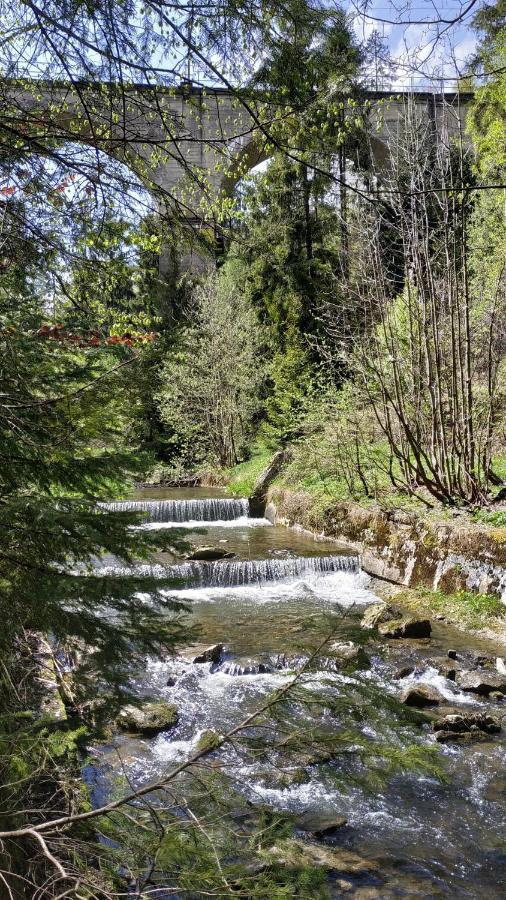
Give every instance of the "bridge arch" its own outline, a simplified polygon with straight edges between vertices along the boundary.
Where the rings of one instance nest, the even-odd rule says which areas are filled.
[[[141,85],[120,86],[113,84],[42,82],[25,83],[7,82],[7,93],[24,121],[24,128],[36,131],[42,121],[55,137],[96,147],[129,167],[153,196],[161,209],[171,205],[181,219],[194,226],[205,219],[210,200],[231,195],[240,177],[268,158],[254,98],[249,98],[247,107],[239,101],[233,91],[223,88],[206,88],[184,83],[177,88]],[[462,133],[471,94],[400,93],[392,97],[391,92],[368,92],[367,98],[371,103],[369,144],[378,171],[388,166],[389,149],[398,132],[408,104],[414,104],[421,121],[431,121],[434,127],[450,134]],[[197,253],[189,264],[195,268],[201,267]],[[380,117],[380,128],[372,119]]]

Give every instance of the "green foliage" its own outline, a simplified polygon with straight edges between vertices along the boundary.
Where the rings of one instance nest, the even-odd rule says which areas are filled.
[[[346,381],[340,390],[330,389],[316,396],[301,425],[302,436],[292,447],[292,458],[283,475],[284,483],[290,486],[300,486],[314,497],[322,509],[338,500],[354,500],[364,504],[379,502],[383,505],[406,506],[415,503],[404,493],[395,489],[395,479],[399,474],[399,469],[386,440],[371,410],[361,397],[354,382]]]
[[[477,87],[469,121],[470,131],[478,152],[477,163],[480,173],[486,177],[500,177],[506,166],[506,28],[504,10],[500,9],[502,0],[494,5],[487,6],[476,15],[473,23],[481,38],[474,68],[489,73],[481,86]]]
[[[271,391],[265,403],[266,419],[262,427],[262,434],[270,447],[275,448],[292,442],[301,435],[303,419],[316,395],[316,381],[314,368],[306,351],[300,346],[289,346],[286,351],[275,354],[270,369],[270,377]]]
[[[210,277],[194,293],[187,326],[181,330],[179,340],[167,356],[161,375],[158,399],[162,419],[171,429],[175,457],[191,468],[206,465],[233,466],[244,456],[248,441],[251,437],[252,422],[259,408],[258,392],[263,380],[263,368],[256,316],[225,269]]]

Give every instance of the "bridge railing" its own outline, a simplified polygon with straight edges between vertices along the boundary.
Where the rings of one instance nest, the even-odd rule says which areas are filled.
[[[458,91],[458,83],[457,79],[440,78],[416,78],[412,77],[404,78],[373,77],[373,76],[367,79],[365,85],[370,91],[400,93],[433,93],[438,94],[453,93]]]

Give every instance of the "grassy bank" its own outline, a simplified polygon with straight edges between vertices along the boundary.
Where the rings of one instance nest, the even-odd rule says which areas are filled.
[[[430,616],[443,615],[448,623],[463,629],[477,631],[484,629],[490,629],[506,637],[506,606],[497,598],[487,594],[480,594],[469,591],[459,591],[448,594],[421,587],[396,592],[394,596],[394,602],[414,613]]]
[[[250,459],[237,465],[231,469],[226,471],[228,487],[231,493],[239,497],[247,497],[251,495],[256,482],[258,478],[269,462],[272,457],[272,451],[263,449],[252,455]]]

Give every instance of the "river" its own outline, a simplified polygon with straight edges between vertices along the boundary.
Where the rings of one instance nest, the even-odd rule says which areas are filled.
[[[270,525],[266,520],[249,518],[247,500],[233,500],[221,489],[197,488],[189,490],[144,489],[131,501],[145,512],[147,528],[181,528],[195,547],[213,546],[231,557],[214,562],[177,562],[169,555],[160,553],[148,570],[166,574],[168,565],[182,583],[171,595],[190,604],[192,621],[201,627],[200,645],[164,662],[150,659],[132,682],[139,694],[176,703],[180,716],[177,726],[150,739],[119,734],[112,744],[95,748],[92,784],[96,803],[120,764],[132,784],[140,784],[164,772],[194,751],[203,732],[224,733],[262,704],[274,689],[284,686],[324,639],[359,642],[367,658],[358,670],[332,671],[322,664],[310,666],[305,688],[321,697],[320,706],[293,703],[286,714],[297,734],[310,734],[317,727],[327,733],[348,731],[355,735],[346,751],[318,763],[305,756],[303,763],[255,755],[234,747],[219,752],[235,790],[250,802],[293,814],[302,824],[308,816],[324,825],[339,815],[348,822],[320,840],[325,847],[349,851],[365,861],[364,866],[329,873],[329,896],[362,898],[497,898],[506,896],[506,731],[478,742],[437,745],[430,726],[404,721],[395,702],[403,689],[419,682],[438,688],[444,700],[438,712],[484,710],[502,719],[505,701],[484,699],[463,691],[437,671],[449,662],[448,649],[454,650],[464,668],[476,665],[475,654],[501,655],[501,649],[436,621],[430,640],[379,641],[377,634],[360,629],[360,615],[376,598],[372,581],[361,571],[356,556],[330,541],[320,541],[300,531]],[[398,771],[370,783],[384,742],[400,752],[414,747],[440,770]],[[225,645],[216,663],[191,662],[200,648],[218,643]],[[415,670],[405,678],[393,677],[406,664]],[[296,829],[294,833],[306,841],[308,833]]]

